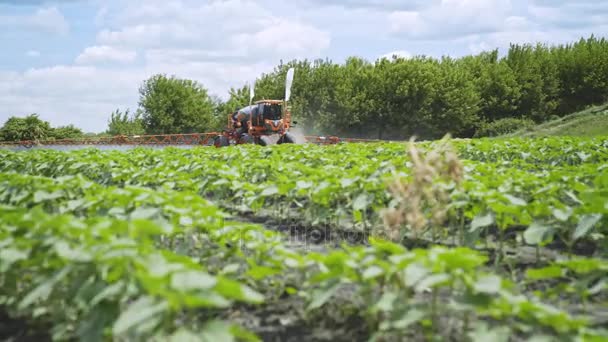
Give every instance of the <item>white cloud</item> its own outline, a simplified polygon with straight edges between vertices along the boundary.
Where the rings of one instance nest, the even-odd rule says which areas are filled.
[[[548,4],[531,4],[529,7],[530,18],[536,22],[541,23],[548,28],[576,29],[580,28],[591,27],[604,24],[608,15],[608,3],[595,3],[592,1],[581,1],[581,2],[558,4],[560,3]]]
[[[50,7],[48,8],[38,8],[34,13],[30,14],[0,15],[0,27],[7,27],[13,29],[22,29],[59,34],[66,34],[69,30],[69,24],[61,12],[55,7]]]
[[[96,16],[95,14],[94,22],[96,26],[101,26],[105,23],[106,17],[108,13],[108,8],[104,6],[105,7],[102,7],[98,10]]]
[[[501,47],[502,52],[511,43],[534,42],[538,41],[552,43],[577,40],[581,36],[608,34],[608,26],[603,21],[608,13],[608,5],[598,0],[567,1],[531,0],[433,0],[427,1],[381,0],[306,0],[286,1],[264,0],[102,0],[92,0],[97,8],[73,23],[80,33],[65,36],[66,46],[51,52],[45,45],[43,54],[51,60],[62,60],[62,65],[18,71],[0,72],[0,121],[11,115],[25,115],[35,111],[54,125],[73,123],[88,131],[100,131],[106,128],[108,115],[116,108],[136,108],[140,83],[157,72],[198,81],[212,93],[225,98],[230,86],[240,86],[273,69],[280,60],[329,57],[335,61],[355,54],[368,59],[397,56],[408,58],[420,54],[438,57],[445,54],[460,55]],[[69,32],[70,25],[57,8],[52,7],[22,8],[13,15],[0,14],[0,34],[32,30],[57,34]],[[13,51],[23,57],[22,47],[14,46]],[[35,64],[31,57],[18,67]],[[25,54],[34,58],[37,49]],[[42,49],[39,44],[35,42],[30,46]],[[73,51],[75,45],[86,49]],[[22,10],[32,11],[26,15]]]
[[[310,26],[284,19],[279,18],[275,18],[264,28],[254,33],[243,33],[235,35],[231,40],[232,46],[237,51],[243,51],[249,56],[259,56],[259,58],[271,58],[278,61],[277,57],[281,57],[285,59],[315,57],[319,57],[323,50],[329,47],[330,43],[330,38],[329,34]]]
[[[224,1],[211,1],[207,3],[174,1],[162,2],[130,3],[126,8],[109,20],[116,28],[104,28],[97,36],[98,44],[113,46],[126,46],[152,50],[154,55],[175,56],[179,54],[181,59],[191,56],[202,58],[207,56],[213,60],[224,55],[229,58],[239,57],[251,61],[258,61],[269,58],[277,62],[281,59],[302,58],[317,58],[330,46],[330,34],[300,20],[285,17],[269,8],[250,0],[226,0]],[[105,10],[106,17],[112,11]]]
[[[392,32],[404,37],[414,39],[442,39],[465,36],[469,34],[500,31],[504,26],[505,19],[511,15],[512,5],[510,0],[443,0],[433,4],[419,11],[395,11],[388,15],[388,20]]]
[[[104,130],[107,125],[107,118],[112,111],[118,107],[131,106],[136,103],[137,86],[144,74],[139,71],[123,72],[119,70],[103,69],[87,66],[54,66],[54,67],[30,69],[20,73],[0,73],[0,121],[5,121],[11,115],[22,116],[35,112],[55,126],[73,123],[87,131],[99,132]]]
[[[243,64],[215,62],[189,62],[176,65],[159,61],[147,65],[128,68],[103,68],[92,66],[74,66],[64,65],[45,68],[33,68],[21,73],[11,72],[0,72],[0,123],[5,121],[12,115],[22,116],[35,112],[55,126],[73,123],[84,130],[91,132],[101,132],[107,128],[107,120],[111,112],[117,108],[136,108],[139,95],[138,88],[144,80],[155,74],[161,73],[198,81],[213,94],[226,99],[226,93],[230,86],[240,86],[246,82],[254,79],[262,73],[271,71],[274,65],[262,63]]]
[[[229,87],[238,87],[273,69],[281,59],[320,57],[330,45],[331,39],[329,33],[299,19],[285,16],[270,7],[265,7],[253,0],[212,0],[203,4],[196,1],[163,1],[149,0],[124,3],[104,3],[92,25],[102,25],[95,42],[75,56],[73,65],[31,69],[21,73],[0,74],[0,89],[8,89],[0,95],[1,115],[22,115],[35,111],[54,125],[73,123],[87,131],[99,132],[106,128],[108,115],[116,108],[136,108],[139,86],[146,79],[155,74],[161,73],[199,81],[211,94],[226,98]],[[134,63],[138,55],[141,51],[142,63]]]
[[[30,50],[26,52],[26,56],[28,57],[32,57],[33,58],[38,57],[40,56],[40,52],[36,50]]]
[[[436,0],[410,0],[406,1],[402,0],[304,0],[303,2],[308,5],[317,6],[315,7],[321,6],[334,5],[349,9],[356,8],[361,8],[368,9],[372,8],[386,11],[393,10],[412,10],[421,8]]]
[[[88,47],[76,58],[75,62],[78,64],[92,64],[108,62],[127,63],[134,62],[137,56],[136,51],[130,50],[125,50],[109,46],[105,46],[94,46]]]
[[[412,57],[412,55],[410,52],[402,50],[400,50],[396,51],[390,52],[380,56],[379,58],[381,59],[385,58],[389,60],[391,60],[395,58],[402,58],[407,59]]]
[[[28,26],[49,32],[64,34],[69,31],[69,25],[62,13],[55,7],[49,8],[41,8],[36,11],[33,15],[25,18],[25,22]]]

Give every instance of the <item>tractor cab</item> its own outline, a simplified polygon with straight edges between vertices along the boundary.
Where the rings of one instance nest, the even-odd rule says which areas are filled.
[[[250,105],[240,109],[232,114],[235,120],[244,121],[251,121],[253,126],[263,126],[265,121],[268,120],[274,121],[283,119],[283,108],[282,101],[276,100],[261,100],[252,105]]]
[[[258,112],[262,113],[263,120],[278,120],[282,119],[282,103],[273,101],[259,101],[257,105],[259,106]]]
[[[277,133],[282,134],[283,132],[288,130],[290,123],[290,113],[284,109],[282,100],[260,100],[251,105],[250,105],[239,110],[232,115],[234,123],[239,122],[241,127],[247,127],[250,135],[276,134]]]

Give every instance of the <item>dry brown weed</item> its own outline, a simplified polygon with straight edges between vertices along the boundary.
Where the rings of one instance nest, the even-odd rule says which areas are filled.
[[[436,143],[434,148],[427,152],[416,146],[412,137],[407,146],[407,152],[412,165],[410,176],[407,180],[402,177],[395,177],[388,182],[388,189],[396,201],[397,207],[385,209],[383,215],[384,226],[390,239],[395,240],[400,239],[403,228],[413,230],[415,234],[419,234],[430,227],[443,225],[447,218],[447,206],[449,202],[451,189],[460,187],[463,177],[463,166],[450,142],[450,136],[446,135],[442,140]]]

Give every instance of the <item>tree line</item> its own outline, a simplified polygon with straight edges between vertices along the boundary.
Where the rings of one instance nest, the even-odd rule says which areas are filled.
[[[85,136],[81,129],[71,125],[55,127],[51,127],[49,122],[40,119],[38,114],[34,113],[22,118],[22,117],[13,116],[8,119],[0,129],[0,140],[3,141],[40,140],[53,140],[79,138]]]
[[[282,82],[289,67],[294,67],[296,76],[292,87],[293,111],[312,133],[356,136],[361,137],[402,139],[414,135],[423,138],[438,138],[449,132],[456,137],[470,137],[488,135],[503,130],[505,125],[516,127],[539,123],[608,101],[608,41],[591,36],[573,43],[549,46],[542,44],[512,44],[504,56],[499,56],[498,49],[460,58],[416,56],[412,58],[379,59],[373,63],[353,56],[340,65],[327,60],[295,61],[280,65],[272,72],[261,77],[254,88],[259,97],[282,98]],[[234,93],[242,94],[245,88]]]
[[[288,68],[295,67],[295,73],[290,104],[294,118],[311,134],[325,134],[384,139],[405,139],[413,135],[425,139],[439,138],[448,132],[457,137],[470,137],[494,135],[549,120],[608,100],[608,41],[592,36],[572,43],[548,46],[544,44],[511,44],[507,52],[501,57],[497,49],[459,58],[418,56],[410,58],[383,58],[372,62],[356,57],[350,57],[342,64],[325,59],[282,62],[271,72],[261,75],[255,82],[255,99],[282,99],[284,95],[284,81]],[[135,112],[117,110],[110,114],[105,135],[163,134],[203,132],[221,129],[226,125],[228,114],[249,103],[249,87],[230,88],[228,100],[224,101],[210,94],[203,85],[195,81],[157,74],[144,81],[139,88],[139,103]],[[82,133],[72,126],[52,130],[44,125],[34,129],[34,116],[23,119],[11,117],[0,131],[1,140],[12,140],[44,134],[52,138],[71,137]]]

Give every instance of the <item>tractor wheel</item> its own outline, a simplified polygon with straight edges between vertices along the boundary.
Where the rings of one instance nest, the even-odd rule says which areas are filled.
[[[295,144],[296,142],[296,140],[294,136],[290,133],[286,133],[279,139],[278,143],[280,144],[287,143]]]
[[[254,138],[250,135],[246,133],[242,134],[244,135],[241,135],[240,142],[243,144],[250,144],[254,142]]]
[[[218,136],[214,139],[214,146],[217,147],[224,147],[229,146],[229,141],[227,137],[222,135]]]
[[[272,141],[269,137],[265,136],[261,136],[259,139],[259,144],[262,146],[268,146],[272,145]]]

